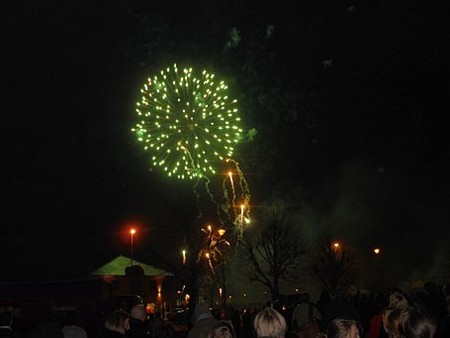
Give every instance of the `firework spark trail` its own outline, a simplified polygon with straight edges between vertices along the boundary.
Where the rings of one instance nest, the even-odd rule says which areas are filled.
[[[236,214],[235,209],[234,207],[236,202],[236,194],[233,177],[233,173],[230,169],[224,178],[223,177],[222,184],[223,198],[225,202],[224,201],[223,208],[224,212],[225,212],[230,220],[231,222],[230,209],[233,213],[235,218]],[[231,191],[229,191],[228,186],[229,184],[231,188]],[[229,162],[228,160],[225,162]]]
[[[240,168],[239,163],[233,160],[231,160],[235,165],[239,178],[239,182],[242,193],[242,197],[247,210],[249,210],[250,198],[250,193],[248,185],[248,183],[245,178],[243,173]]]
[[[229,195],[229,193],[227,185],[228,180],[226,177],[222,179],[222,184],[223,200],[222,209],[224,213],[225,214],[226,214],[228,219],[231,220],[229,210],[232,209],[233,204],[232,203],[230,200]]]
[[[205,181],[205,190],[211,201],[214,205],[216,209],[218,220],[223,227],[226,223],[222,217],[222,210],[225,215],[227,219],[230,223],[233,223],[229,214],[230,204],[228,200],[227,188],[223,186],[224,196],[226,197],[227,203],[225,206],[221,205],[216,199],[210,187],[211,181],[209,177],[203,174],[200,171],[197,173],[198,177],[197,183],[194,186],[194,193],[197,198],[197,205],[199,210],[201,210],[200,203],[200,194],[197,189],[199,183],[203,178]],[[232,183],[232,188],[233,200],[230,207],[234,207],[235,193],[234,186],[231,173],[228,173]],[[181,145],[180,144],[180,148],[184,150],[193,165],[193,160],[187,148]],[[198,218],[200,220],[202,215],[199,211]],[[241,172],[241,176],[243,176]]]
[[[242,171],[240,168],[239,163],[232,159],[228,159],[227,161],[232,162],[235,166],[235,168],[239,178],[239,180],[238,180],[241,193],[242,203],[241,201],[241,205],[245,206],[243,211],[241,206],[241,213],[239,216],[241,219],[241,227],[240,225],[241,229],[243,225],[243,220],[245,219],[249,220],[250,218],[250,193],[249,189],[248,184]]]
[[[228,174],[229,177],[232,190],[232,194],[231,205],[233,206],[235,205],[236,197],[236,193],[234,185],[233,174],[231,171]]]

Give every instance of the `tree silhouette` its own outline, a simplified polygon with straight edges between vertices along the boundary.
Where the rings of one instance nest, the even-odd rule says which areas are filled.
[[[300,275],[303,255],[306,255],[306,243],[300,235],[299,229],[298,225],[293,223],[287,210],[286,206],[281,203],[276,203],[266,211],[263,216],[263,222],[253,229],[248,229],[244,234],[243,244],[246,258],[246,268],[244,272],[245,276],[252,282],[257,282],[261,284],[269,290],[273,300],[279,299],[280,293],[280,281],[294,281],[298,280]]]
[[[336,295],[340,291],[348,290],[355,283],[357,276],[357,265],[354,258],[340,246],[335,246],[331,236],[327,235],[322,235],[317,241],[316,249],[312,253],[312,258],[311,265],[312,269],[324,287],[330,295]]]

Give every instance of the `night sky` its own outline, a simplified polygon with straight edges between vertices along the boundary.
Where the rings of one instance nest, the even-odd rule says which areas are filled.
[[[131,132],[135,104],[140,86],[150,70],[142,67],[130,56],[137,33],[129,8],[146,8],[150,21],[165,22],[179,36],[194,40],[203,38],[210,8],[201,1],[171,1],[151,7],[139,1],[96,2],[68,1],[33,2],[3,6],[2,35],[7,41],[2,47],[4,83],[0,129],[2,156],[0,187],[2,199],[2,219],[0,229],[1,279],[61,278],[80,275],[90,271],[117,255],[129,253],[129,227],[134,224],[139,230],[134,249],[147,258],[174,256],[182,242],[184,229],[194,213],[190,182],[170,180],[156,170],[149,171],[147,155],[137,145]],[[314,105],[314,131],[309,140],[284,148],[277,159],[280,174],[272,176],[304,188],[311,210],[304,218],[308,226],[306,235],[312,239],[325,222],[354,250],[367,253],[372,246],[381,246],[391,258],[385,264],[406,279],[418,272],[426,276],[450,272],[449,195],[447,121],[448,108],[449,38],[443,1],[401,1],[394,5],[385,0],[371,6],[353,1],[301,1],[299,8],[276,8],[273,3],[227,1],[234,24],[244,30],[259,23],[271,23],[290,39],[292,49],[282,51],[292,67],[308,65],[327,72],[325,77],[317,77],[323,90]],[[257,182],[256,191],[270,191]],[[153,59],[153,51],[148,47],[148,58]],[[257,201],[265,201],[263,196],[254,196]],[[311,226],[313,218],[321,225]],[[330,20],[336,16],[347,21]],[[308,33],[317,37],[307,40]]]

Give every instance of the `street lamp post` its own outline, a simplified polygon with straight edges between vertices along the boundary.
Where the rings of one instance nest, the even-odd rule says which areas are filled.
[[[219,255],[221,267],[222,278],[221,299],[222,303],[223,311],[225,311],[227,306],[227,295],[226,280],[225,259],[225,252],[220,249],[220,247],[218,247],[219,251]],[[219,245],[222,243],[228,243],[223,237],[227,230],[223,229],[219,229],[217,232],[218,236],[218,240],[217,245]]]
[[[340,260],[342,256],[342,247],[340,242],[335,241],[333,244],[332,244],[336,260]]]
[[[134,236],[136,232],[137,231],[133,228],[131,229],[130,230],[130,266],[134,265],[133,264],[133,248],[134,240]]]
[[[382,256],[380,247],[375,247],[372,251],[374,255],[374,268],[375,280],[380,284],[376,286],[378,287],[385,287],[385,282],[386,282],[384,273],[383,272]]]
[[[333,245],[335,251],[337,251],[339,248],[340,247],[340,243],[338,242],[334,242]]]
[[[182,264],[183,266],[186,265],[186,251],[184,248],[182,251]]]

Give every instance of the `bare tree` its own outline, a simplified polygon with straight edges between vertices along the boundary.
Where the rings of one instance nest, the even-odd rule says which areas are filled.
[[[273,300],[277,299],[280,294],[280,281],[297,281],[300,275],[303,255],[306,253],[306,243],[300,235],[299,226],[292,221],[286,207],[279,203],[272,206],[264,215],[262,225],[254,232],[248,231],[244,232],[243,245],[245,252],[247,267],[244,273],[249,280],[260,283],[270,291]]]
[[[312,269],[330,295],[335,295],[343,291],[348,291],[349,288],[354,285],[357,277],[357,265],[354,257],[344,250],[340,244],[333,241],[330,235],[324,235],[319,238],[315,249],[312,253],[312,258],[311,265]]]

